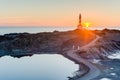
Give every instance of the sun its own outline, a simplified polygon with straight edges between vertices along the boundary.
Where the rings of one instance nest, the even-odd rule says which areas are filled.
[[[84,22],[84,27],[86,28],[90,27],[91,23],[89,22]]]

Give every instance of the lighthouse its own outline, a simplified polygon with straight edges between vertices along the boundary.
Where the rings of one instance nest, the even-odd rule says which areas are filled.
[[[77,29],[82,29],[82,25],[81,22],[82,22],[81,18],[82,18],[81,14],[79,14],[79,23],[77,27]]]

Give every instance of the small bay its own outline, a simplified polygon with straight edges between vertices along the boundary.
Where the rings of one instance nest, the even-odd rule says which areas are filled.
[[[67,78],[68,76],[72,76],[72,73],[76,71],[76,69],[77,71],[79,66],[73,62],[68,59],[63,57],[62,55],[55,54],[49,55],[51,54],[43,54],[39,55],[34,55],[31,57],[14,58],[9,56],[5,56],[1,58],[0,59],[0,80],[68,80]]]

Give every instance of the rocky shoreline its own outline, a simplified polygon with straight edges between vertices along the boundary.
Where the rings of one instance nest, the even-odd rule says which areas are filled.
[[[35,34],[23,33],[13,33],[2,35],[0,37],[0,55],[1,57],[7,55],[13,56],[16,57],[26,56],[30,55],[30,56],[37,53],[48,53],[46,52],[53,53],[60,53],[66,50],[68,50],[74,47],[73,46],[77,48],[78,46],[82,46],[88,43],[94,39],[96,34],[97,35],[98,35],[102,37],[102,39],[101,41],[99,40],[98,42],[102,42],[102,40],[111,40],[118,41],[119,44],[120,38],[120,31],[116,30],[111,30],[105,29],[103,30],[88,30],[93,33],[95,34],[87,33],[85,33],[83,34],[81,30],[77,30],[62,32],[57,31],[51,32],[44,32]],[[84,34],[85,36],[87,34],[88,37],[89,35],[89,38],[86,42],[84,39]],[[81,54],[84,58],[85,56]]]
[[[83,36],[80,35],[82,35],[81,31],[77,30],[73,30],[73,31],[60,32],[58,31],[50,32],[46,32],[34,34],[24,33],[13,33],[2,35],[0,37],[0,55],[1,57],[7,55],[13,56],[16,57],[25,56],[26,54],[26,56],[30,55],[30,56],[37,53],[48,53],[46,52],[53,53],[59,53],[63,51],[63,50],[67,50],[73,47],[73,45],[77,46],[78,45],[80,46],[85,45],[83,40],[82,39]],[[89,35],[93,37],[95,36],[91,34],[87,34]],[[93,39],[91,38],[88,40],[90,41]]]

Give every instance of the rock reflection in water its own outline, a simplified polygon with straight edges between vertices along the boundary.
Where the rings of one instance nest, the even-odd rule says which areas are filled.
[[[78,70],[78,65],[75,65],[74,62],[73,62],[68,59],[67,59],[60,55],[56,54],[51,55],[47,54],[42,54],[44,55],[35,55],[31,57],[14,58],[12,57],[7,56],[0,58],[0,80],[68,80],[67,76],[72,76],[72,73],[77,70]]]

